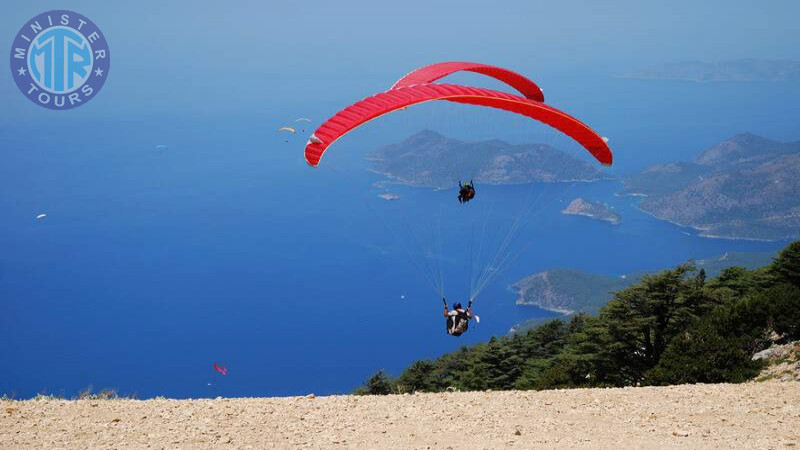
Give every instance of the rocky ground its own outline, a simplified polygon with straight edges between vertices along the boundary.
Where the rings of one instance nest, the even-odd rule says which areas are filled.
[[[407,395],[399,396],[350,396],[192,400],[60,400],[0,401],[0,446],[7,448],[370,448],[426,449],[467,448],[734,448],[759,449],[800,448],[800,383],[773,381],[735,385],[695,385],[616,389],[587,389],[532,392],[487,392]]]
[[[757,380],[764,381],[776,379],[782,381],[800,381],[800,341],[796,341],[780,345],[775,345],[754,355],[753,360],[767,360],[768,366],[763,369]]]

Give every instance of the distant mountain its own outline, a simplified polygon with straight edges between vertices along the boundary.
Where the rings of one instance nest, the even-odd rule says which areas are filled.
[[[617,225],[621,223],[621,216],[618,214],[610,210],[606,204],[588,201],[581,198],[575,198],[564,210],[560,211],[564,214],[584,216],[597,220],[610,222],[613,225]]]
[[[613,293],[639,282],[644,274],[640,273],[620,276],[611,276],[595,274],[569,269],[553,269],[530,275],[514,283],[511,287],[519,294],[515,304],[522,306],[533,305],[566,315],[582,312],[594,314],[613,297]],[[724,254],[694,261],[697,268],[705,270],[707,277],[716,277],[726,268],[736,266],[752,269],[768,265],[775,256],[775,252],[729,252]],[[543,319],[533,319],[513,327],[512,332],[524,331],[550,319]]]
[[[447,138],[433,131],[424,130],[397,144],[385,146],[367,154],[366,158],[372,162],[372,170],[407,185],[440,188],[444,189],[454,187],[459,179],[466,180],[471,179],[478,183],[491,184],[518,184],[538,182],[595,181],[612,178],[591,164],[575,158],[544,144],[530,144],[514,145],[498,140],[468,142]]]
[[[639,207],[655,217],[700,230],[702,236],[774,240],[797,238],[800,234],[800,142],[778,142],[751,134],[740,134],[703,152],[693,162],[681,162],[653,165],[641,172],[624,178],[623,194],[645,196]]]
[[[690,61],[666,63],[625,74],[623,77],[629,78],[663,80],[675,80],[705,82],[720,82],[783,81],[800,81],[800,61],[772,60],[743,59],[737,60],[716,62]]]

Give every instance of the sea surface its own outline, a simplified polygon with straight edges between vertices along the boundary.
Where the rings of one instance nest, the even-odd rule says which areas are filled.
[[[343,138],[317,170],[306,166],[301,155],[308,129],[288,138],[273,131],[292,120],[291,105],[277,103],[261,116],[185,117],[178,113],[149,117],[112,117],[88,122],[52,114],[46,122],[21,121],[0,126],[0,393],[27,398],[41,391],[70,396],[87,387],[117,389],[123,394],[176,397],[261,396],[348,393],[380,368],[396,375],[413,360],[428,358],[503,334],[520,321],[554,314],[534,307],[517,307],[510,284],[531,273],[558,267],[615,275],[662,269],[695,258],[704,258],[730,251],[772,251],[787,244],[702,238],[694,232],[650,217],[636,209],[636,198],[615,196],[622,185],[617,181],[547,185],[479,186],[476,200],[459,206],[454,189],[440,191],[381,183],[382,177],[369,171],[360,154],[428,127],[462,139],[498,138],[520,143],[536,138],[504,124],[502,116],[486,115],[486,123],[446,121],[429,112],[376,122]],[[736,133],[748,131],[776,139],[797,140],[800,87],[780,83],[707,84],[609,79],[591,82],[563,77],[545,83],[547,92],[572,92],[553,99],[554,104],[575,112],[610,138],[618,163],[608,174],[619,177],[654,162],[688,158]],[[439,279],[450,302],[466,300],[481,268],[494,275],[474,303],[481,320],[459,339],[445,335]],[[623,216],[621,226],[559,213],[576,196],[607,203]],[[316,110],[296,112],[317,119],[335,111],[329,100]],[[211,369],[214,362],[228,366],[228,376]],[[388,191],[401,197],[390,202],[377,196]],[[497,251],[506,237],[512,238],[505,251]]]

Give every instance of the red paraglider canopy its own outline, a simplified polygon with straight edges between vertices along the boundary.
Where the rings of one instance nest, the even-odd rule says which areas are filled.
[[[340,111],[321,125],[310,138],[305,149],[305,158],[309,165],[316,166],[329,146],[343,135],[366,122],[386,114],[411,105],[436,100],[444,100],[497,108],[523,115],[547,124],[571,137],[584,147],[602,164],[612,165],[613,155],[605,140],[579,120],[557,109],[540,102],[514,95],[486,89],[446,84],[420,84],[406,87],[400,87],[364,99]]]
[[[227,371],[227,367],[220,365],[216,363],[213,363],[213,367],[215,370],[223,375],[227,375],[228,369]]]
[[[414,85],[431,83],[456,72],[467,71],[483,74],[503,82],[514,88],[527,98],[535,101],[544,102],[543,92],[534,82],[520,74],[503,68],[484,64],[468,62],[443,62],[419,68],[398,80],[390,89],[395,89]]]

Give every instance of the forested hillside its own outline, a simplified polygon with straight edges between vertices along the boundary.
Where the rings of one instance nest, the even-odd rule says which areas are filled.
[[[554,388],[653,385],[692,383],[742,382],[756,377],[764,363],[751,357],[771,345],[800,339],[800,240],[786,247],[770,265],[753,270],[736,267],[725,269],[717,278],[707,279],[705,271],[688,263],[657,274],[643,276],[640,282],[615,293],[612,300],[595,316],[579,314],[567,321],[555,320],[512,337],[492,338],[489,342],[467,347],[436,359],[415,362],[394,379],[381,371],[375,374],[357,392],[374,394],[398,392],[460,390],[550,389]]]

